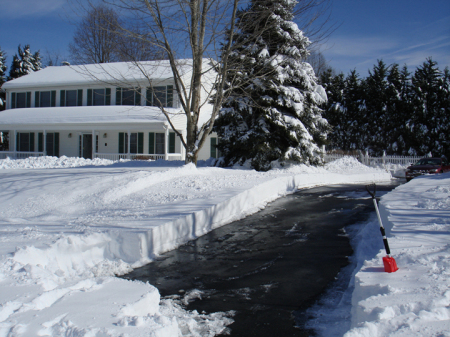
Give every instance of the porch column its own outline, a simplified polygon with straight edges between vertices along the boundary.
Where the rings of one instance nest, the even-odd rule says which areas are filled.
[[[96,138],[95,131],[93,128],[92,133],[92,159],[96,158],[96,151],[95,153],[96,145]]]
[[[167,126],[165,129],[165,160],[168,160],[169,158],[168,154],[169,150],[168,152],[169,140],[169,129]]]
[[[14,130],[14,134],[13,141],[9,140],[12,145],[13,143],[13,149],[12,149],[14,153],[14,158],[18,157],[17,156],[17,144],[18,146],[17,141],[17,130]]]
[[[128,149],[127,147],[127,158],[130,159],[131,159],[131,155],[130,152],[131,146],[130,142],[131,138],[131,133],[129,130],[127,133],[128,140],[127,145]]]
[[[43,155],[45,156],[47,155],[46,142],[46,130],[43,130]]]
[[[181,146],[180,144],[181,148],[181,160],[186,160],[186,150],[182,143],[181,144],[181,140],[180,139]],[[182,132],[183,139],[185,140],[186,143],[186,136],[187,134],[186,129],[183,129]]]

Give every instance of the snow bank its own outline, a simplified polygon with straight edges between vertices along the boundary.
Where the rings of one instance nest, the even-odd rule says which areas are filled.
[[[61,335],[94,336],[148,335],[153,336],[213,336],[223,331],[231,322],[232,313],[201,314],[184,310],[181,304],[188,299],[160,300],[158,290],[149,284],[116,279],[113,275],[125,273],[131,269],[149,262],[157,255],[191,240],[233,220],[241,218],[262,208],[269,202],[299,188],[328,184],[377,181],[390,179],[390,175],[384,171],[365,167],[354,160],[342,159],[323,168],[315,168],[302,165],[263,173],[247,170],[211,168],[197,168],[191,165],[167,169],[158,164],[153,168],[147,163],[131,162],[95,167],[23,170],[3,170],[0,194],[0,255],[0,336]],[[64,167],[56,159],[42,158],[41,167]],[[31,159],[18,165],[33,167]]]
[[[58,158],[58,157],[43,156],[41,157],[31,157],[24,159],[12,159],[8,158],[0,160],[0,169],[26,169],[49,168],[67,168],[72,167],[91,166],[89,165],[97,166],[104,165],[102,166],[114,164],[114,162],[110,160],[96,158],[92,160],[90,159],[78,158],[62,156]]]
[[[386,252],[381,247],[381,240],[378,235],[364,236],[361,243],[365,248],[360,250],[360,254],[365,254],[367,259],[355,276],[355,286],[352,297],[352,310],[351,329],[343,336],[347,337],[362,336],[378,337],[385,336],[450,336],[450,245],[449,241],[450,229],[450,174],[418,177],[381,198],[380,210],[384,224],[388,232],[388,237],[392,255],[396,260],[399,270],[394,273],[385,273],[381,261]],[[370,231],[377,232],[378,222],[371,222]]]

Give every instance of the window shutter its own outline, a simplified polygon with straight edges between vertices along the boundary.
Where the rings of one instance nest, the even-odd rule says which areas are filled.
[[[87,104],[88,106],[92,106],[93,104],[93,91],[92,89],[88,89],[87,92]]]
[[[173,107],[173,87],[174,86],[171,85],[167,86],[167,107]]]
[[[59,133],[54,133],[54,156],[59,157]]]
[[[54,91],[51,91],[51,107],[55,107],[56,105],[56,91],[52,90]]]
[[[122,88],[117,87],[116,90],[116,105],[122,105],[122,101],[121,97],[122,92]]]
[[[35,150],[35,138],[34,140],[35,135],[34,133],[30,133],[30,137],[29,138],[30,142],[29,146],[30,144],[30,152],[34,152]]]
[[[39,99],[40,97],[40,93],[41,92],[37,91],[35,93],[35,107],[40,107]]]
[[[66,91],[64,90],[60,90],[60,106],[62,107],[66,106],[65,99],[65,95]]]
[[[134,99],[135,97],[134,102],[135,106],[139,106],[141,102],[141,89],[139,88],[135,88]]]
[[[175,153],[175,134],[174,132],[170,132],[169,135],[169,153]]]
[[[79,135],[79,156],[81,159],[82,155],[82,137],[83,136]]]
[[[147,88],[146,97],[146,104],[147,106],[151,106],[153,105],[152,103],[153,91],[151,87],[149,87]]]
[[[155,135],[152,131],[150,134],[149,132],[149,154],[154,154],[155,152]]]
[[[43,152],[43,133],[38,133],[38,152]]]
[[[214,158],[217,158],[217,148],[216,150],[217,142],[217,138],[213,137],[211,137],[210,140],[210,156]]]
[[[111,88],[106,88],[105,91],[105,105],[111,105]]]
[[[83,90],[81,89],[79,89],[77,95],[77,106],[82,106],[83,102]]]
[[[27,100],[26,104],[27,108],[30,108],[31,106],[31,92],[27,92],[26,97],[27,97],[26,100]]]
[[[144,133],[138,133],[138,149],[137,153],[143,154],[144,153],[143,149],[144,145],[143,147],[144,141]]]
[[[20,133],[17,133],[16,136],[16,151],[20,151],[21,150],[20,147]]]
[[[123,132],[119,132],[119,152],[120,154],[125,153],[124,150],[124,134]]]
[[[16,94],[17,93],[13,92],[11,94],[11,109],[15,109],[16,107]]]

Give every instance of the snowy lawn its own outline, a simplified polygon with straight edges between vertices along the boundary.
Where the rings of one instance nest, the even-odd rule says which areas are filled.
[[[352,159],[346,158],[329,164],[324,168],[314,168],[301,165],[262,173],[240,169],[226,169],[169,163],[175,167],[163,167],[168,162],[99,162],[68,158],[40,158],[19,161],[7,160],[0,161],[0,223],[0,336],[207,336],[218,334],[232,322],[232,313],[201,314],[184,310],[180,303],[195,294],[188,294],[179,300],[161,300],[156,288],[149,284],[124,280],[114,277],[149,262],[160,253],[172,249],[213,229],[257,211],[274,199],[300,188],[328,184],[360,182],[373,182],[390,179],[390,175],[382,170],[365,167]]]

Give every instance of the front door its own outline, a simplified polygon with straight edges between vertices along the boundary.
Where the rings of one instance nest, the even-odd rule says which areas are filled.
[[[83,134],[82,137],[82,157],[86,159],[92,159],[92,134]]]

